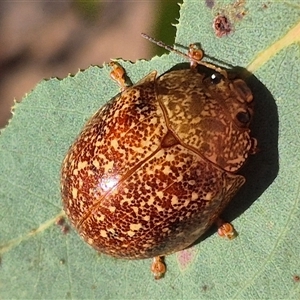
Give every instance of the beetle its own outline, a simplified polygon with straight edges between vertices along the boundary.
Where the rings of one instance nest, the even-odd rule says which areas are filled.
[[[121,87],[122,91],[109,101],[90,118],[64,158],[61,171],[61,192],[64,210],[71,223],[84,240],[98,251],[119,258],[134,259],[153,258],[151,269],[156,279],[161,278],[167,270],[163,261],[164,256],[187,248],[217,222],[219,227],[219,234],[231,238],[235,237],[233,227],[219,218],[222,211],[245,182],[245,178],[238,173],[250,154],[255,152],[256,139],[252,138],[249,127],[253,113],[253,94],[243,79],[231,79],[226,70],[201,60],[204,52],[191,44],[187,55],[145,35],[148,39],[189,59],[190,65],[189,69],[172,70],[160,76],[154,71],[133,85],[127,83],[125,70],[116,62],[111,62],[112,70],[111,75]]]

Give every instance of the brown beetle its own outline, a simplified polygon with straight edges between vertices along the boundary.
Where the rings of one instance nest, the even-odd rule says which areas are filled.
[[[243,166],[249,154],[253,151],[254,139],[250,137],[249,125],[252,118],[252,93],[242,79],[229,79],[225,70],[208,63],[200,61],[204,53],[191,45],[188,56],[191,62],[191,69],[174,70],[157,77],[157,72],[153,71],[135,85],[129,86],[125,85],[124,70],[114,62],[112,74],[124,90],[93,115],[69,150],[63,162],[61,177],[61,190],[64,209],[72,224],[87,243],[99,251],[117,257],[130,259],[153,258],[152,271],[156,278],[160,278],[166,270],[161,257],[188,247],[204,233],[218,218],[220,214],[245,181],[244,177],[235,173]],[[220,222],[220,234],[232,237],[233,230],[230,224],[225,225]],[[170,47],[162,45],[168,49],[179,52]]]

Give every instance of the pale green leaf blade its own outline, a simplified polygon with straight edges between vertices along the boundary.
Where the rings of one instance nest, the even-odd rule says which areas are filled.
[[[227,37],[217,39],[212,28],[212,22],[217,11],[230,11],[230,2],[218,2],[219,7],[212,10],[206,6],[205,1],[186,1],[182,5],[180,22],[177,26],[177,43],[187,45],[193,42],[200,42],[206,53],[228,63],[250,68],[267,89],[254,79],[251,83],[258,100],[254,133],[258,138],[261,152],[251,159],[245,171],[247,185],[239,194],[225,214],[233,223],[239,233],[238,238],[229,242],[212,235],[191,249],[167,257],[168,271],[165,278],[156,283],[152,278],[149,269],[151,260],[128,261],[114,259],[97,253],[86,245],[73,230],[64,235],[55,223],[62,210],[59,189],[59,173],[61,162],[69,146],[87,119],[102,105],[120,90],[109,78],[109,68],[92,67],[85,71],[61,81],[54,79],[43,82],[16,107],[14,116],[10,124],[0,135],[0,257],[0,298],[33,299],[83,298],[88,299],[206,299],[299,299],[300,283],[294,281],[294,275],[300,275],[299,202],[299,184],[300,178],[298,153],[300,142],[299,100],[300,68],[299,34],[293,32],[300,20],[300,9],[295,2],[268,2],[266,9],[259,1],[248,1],[245,6],[246,14],[240,21],[234,22],[235,31]],[[142,61],[135,64],[123,63],[131,78],[135,82],[155,68],[160,74],[183,59],[172,53],[148,62]],[[277,162],[277,149],[279,154],[279,171],[276,178]],[[281,47],[272,47],[282,40]]]

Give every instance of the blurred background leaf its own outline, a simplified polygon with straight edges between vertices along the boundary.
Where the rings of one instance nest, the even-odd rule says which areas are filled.
[[[0,2],[0,91],[0,128],[4,127],[11,115],[10,111],[14,98],[19,102],[25,93],[30,92],[38,82],[44,78],[56,77],[63,78],[71,73],[75,74],[80,69],[85,69],[92,65],[101,65],[112,58],[121,57],[125,59],[134,61],[143,58],[151,59],[153,52],[162,53],[160,48],[154,48],[151,43],[145,43],[139,33],[144,32],[160,38],[170,44],[174,43],[176,29],[172,24],[176,23],[179,16],[179,6],[174,0],[162,1],[126,1],[46,1],[20,1],[16,2],[4,1]]]

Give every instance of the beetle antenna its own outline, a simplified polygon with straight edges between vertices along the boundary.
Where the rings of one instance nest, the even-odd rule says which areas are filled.
[[[201,60],[202,59],[197,59],[179,50],[178,50],[171,46],[166,44],[161,41],[156,40],[156,39],[144,33],[141,33],[142,37],[159,46],[171,52],[174,52],[179,55],[199,65],[202,65],[210,69],[212,69],[225,76],[226,78],[227,76],[227,72],[219,67],[216,66],[212,64]]]
[[[194,62],[194,59],[189,57],[188,55],[181,51],[176,49],[173,47],[155,39],[144,33],[141,33],[142,37],[143,37],[153,43],[160,47],[161,47],[171,52],[175,52],[177,54],[186,58],[190,60],[192,59]],[[195,62],[198,62],[196,59]]]

